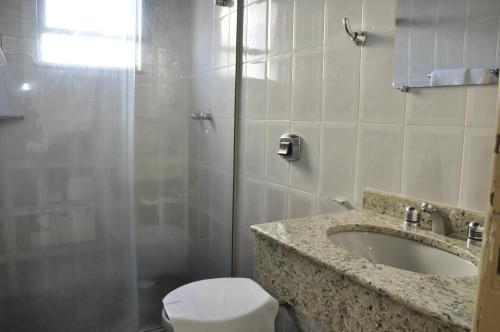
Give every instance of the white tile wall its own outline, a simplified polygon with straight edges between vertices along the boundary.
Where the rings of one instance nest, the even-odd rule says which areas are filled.
[[[399,192],[401,181],[401,170],[404,138],[403,131],[403,126],[399,125],[373,124],[361,124],[359,127],[359,139],[357,153],[356,182],[355,189],[355,198],[354,203],[360,207],[362,197],[361,193],[364,188],[369,187],[392,192]]]
[[[466,205],[478,210],[487,210],[489,203],[488,197],[490,190],[491,176],[490,172],[485,172],[486,166],[482,164],[490,165],[492,162],[494,146],[494,141],[490,138],[494,136],[494,128],[483,128],[467,127],[465,131],[464,150],[462,172],[461,188],[459,198],[460,205]]]
[[[294,28],[294,49],[298,50],[320,46],[323,42],[324,22],[324,0],[295,0],[294,13],[294,20],[293,24]]]
[[[359,64],[361,52],[360,48],[354,48],[350,42],[345,42],[340,45],[330,45],[325,48],[324,61],[323,90],[323,108],[322,121],[351,122],[356,122],[358,118],[359,100],[360,70]]]
[[[259,191],[264,198],[262,215],[238,215],[246,224],[343,210],[330,197],[344,197],[359,207],[361,201],[361,190],[368,186],[396,193],[404,193],[475,209],[484,209],[485,187],[490,171],[490,153],[496,116],[495,106],[497,87],[491,86],[413,89],[408,95],[392,88],[393,70],[395,0],[287,0],[268,0],[267,5],[269,15],[267,33],[258,32],[264,39],[256,41],[256,33],[246,30],[253,43],[261,45],[269,35],[269,50],[260,55],[267,60],[266,73],[266,94],[257,103],[265,102],[265,115],[247,120],[245,112],[240,123],[239,148],[251,152],[238,158],[238,172],[262,184]],[[276,155],[279,137],[290,129],[304,137],[304,153],[301,161],[289,163],[282,160]],[[353,45],[342,30],[341,19],[350,16],[353,29],[362,29],[369,32],[369,41],[363,49]],[[260,26],[264,18],[253,18],[247,14],[247,27]],[[259,164],[258,172],[248,173],[248,158],[254,158],[251,163]],[[283,16],[278,18],[274,16],[275,8],[283,8]],[[290,48],[290,31],[293,31],[294,49]],[[248,137],[254,140],[249,146]],[[290,15],[291,2],[294,10]],[[258,1],[261,6],[267,1]],[[238,203],[243,199],[237,196]]]
[[[322,179],[319,184],[319,195],[324,196],[341,197],[352,202],[354,198],[354,186],[356,167],[357,133],[358,128],[355,123],[334,123],[324,122],[321,126],[319,179]]]
[[[318,173],[317,171],[319,167],[320,123],[318,122],[304,122],[292,122],[292,126],[291,131],[302,137],[301,148],[301,159],[292,163],[290,170],[290,187],[294,189],[303,191],[312,194],[316,194],[318,190]]]
[[[292,96],[292,120],[320,121],[321,112],[322,78],[323,52],[321,48],[294,53]]]
[[[290,118],[291,102],[292,68],[292,59],[291,55],[286,55],[270,58],[267,63],[267,92],[266,96],[267,106],[266,108],[267,112],[267,119],[272,120],[286,120]]]
[[[259,60],[255,62],[246,63],[243,67],[243,81],[242,85],[243,107],[242,117],[249,119],[265,119],[266,115],[266,61]]]
[[[246,38],[244,47],[247,61],[253,60],[266,57],[267,51],[267,7],[268,5],[267,0],[260,0],[250,5],[245,8],[246,24]]]
[[[408,124],[423,125],[444,125],[463,126],[466,107],[467,88],[463,87],[457,87],[453,88],[445,87],[434,87],[436,88],[421,89],[407,95],[407,111],[406,118]],[[439,108],[439,112],[435,111]]]
[[[462,161],[464,133],[464,127],[422,126],[408,126],[406,130],[403,172],[401,190],[404,194],[455,205],[458,203]]]
[[[292,50],[293,42],[293,35],[292,31],[293,25],[293,12],[294,0],[269,0],[268,27],[268,55],[275,55],[288,53]]]

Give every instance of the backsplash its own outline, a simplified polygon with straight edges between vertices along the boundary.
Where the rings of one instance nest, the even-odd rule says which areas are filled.
[[[419,209],[422,202],[426,201],[436,207],[440,212],[443,217],[448,217],[452,223],[454,236],[465,240],[467,238],[468,224],[472,221],[480,220],[484,222],[485,213],[463,209],[450,205],[434,202],[430,202],[425,199],[387,193],[369,188],[363,190],[363,209],[373,211],[403,220],[403,217],[406,207],[413,206]],[[429,214],[422,212],[422,226],[430,227],[431,223]]]
[[[237,213],[236,270],[239,275],[252,275],[253,240],[248,226],[261,222],[307,216],[343,210],[331,197],[345,198],[358,208],[362,203],[362,190],[367,187],[417,197],[474,210],[485,210],[487,206],[491,159],[494,140],[496,86],[486,86],[416,89],[404,93],[392,88],[393,68],[395,0],[278,0],[256,1],[246,0],[242,94],[239,121],[237,171]],[[289,163],[277,156],[279,135],[291,131],[303,137],[303,155],[301,161]],[[349,17],[353,31],[363,30],[368,33],[368,43],[363,47],[356,47],[346,36],[342,26],[343,17]]]

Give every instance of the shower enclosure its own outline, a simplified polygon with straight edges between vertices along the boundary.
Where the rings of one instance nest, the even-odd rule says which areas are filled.
[[[229,2],[229,7],[216,6],[209,0],[7,0],[0,2],[0,23],[1,45],[7,64],[0,67],[0,311],[0,331],[103,331],[145,331],[160,327],[161,299],[168,292],[181,285],[198,279],[231,275],[236,47],[238,12],[236,2]],[[197,113],[210,113],[213,120],[198,119]]]

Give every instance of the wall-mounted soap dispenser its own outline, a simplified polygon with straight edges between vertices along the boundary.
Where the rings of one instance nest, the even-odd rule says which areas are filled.
[[[278,155],[285,159],[289,161],[295,161],[300,159],[301,153],[301,138],[297,135],[290,133],[288,133],[281,136],[279,146]]]

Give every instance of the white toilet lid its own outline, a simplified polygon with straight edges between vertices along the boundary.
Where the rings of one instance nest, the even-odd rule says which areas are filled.
[[[242,325],[249,327],[258,325],[261,329],[268,325],[274,325],[274,321],[278,308],[278,302],[259,285],[251,279],[239,278],[219,278],[199,281],[182,286],[171,292],[163,299],[164,308],[173,326],[175,331],[195,331],[201,328],[205,331],[241,331]]]

